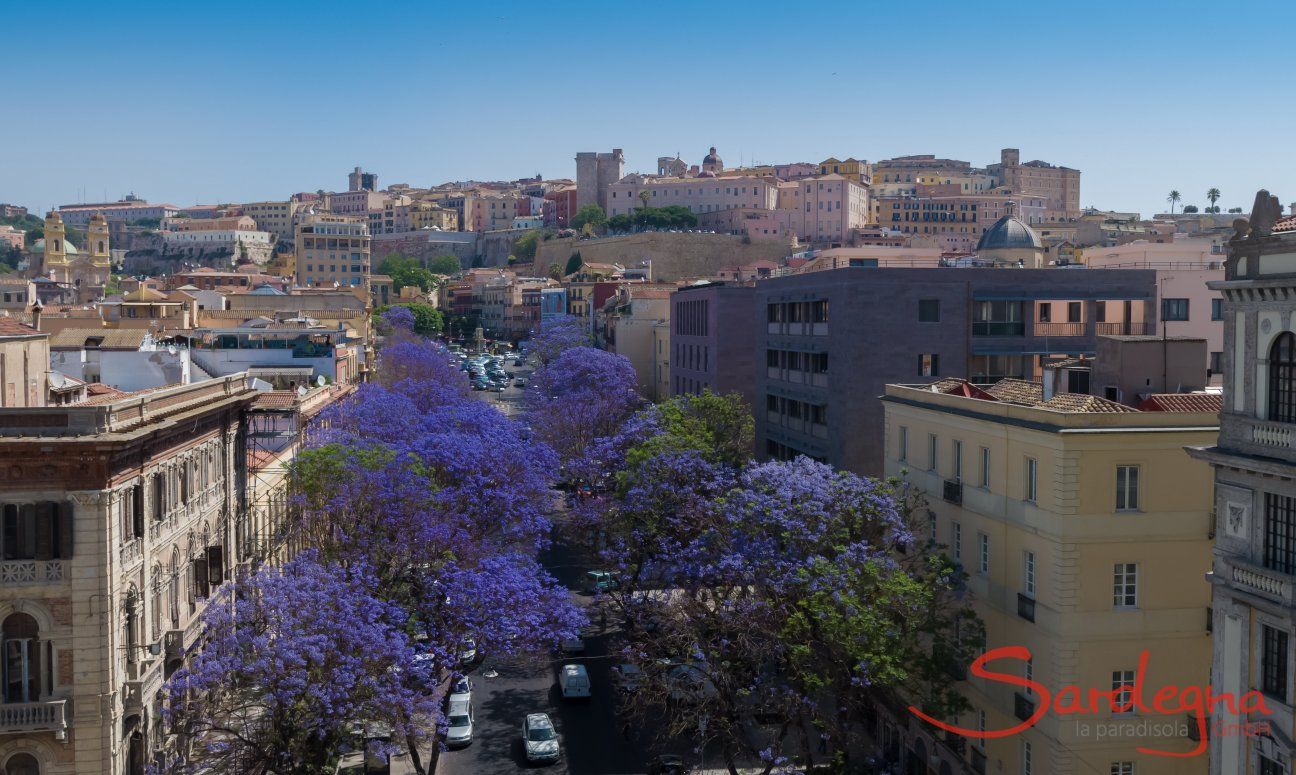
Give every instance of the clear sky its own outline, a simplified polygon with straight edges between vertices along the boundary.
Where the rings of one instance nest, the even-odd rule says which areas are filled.
[[[6,41],[0,48],[5,98],[0,114],[0,200],[40,208],[128,193],[180,205],[281,198],[295,191],[346,188],[345,174],[358,163],[387,183],[433,184],[447,180],[573,177],[576,151],[625,149],[628,170],[653,171],[657,156],[679,152],[695,164],[713,143],[727,163],[818,161],[830,155],[874,160],[919,152],[991,164],[1002,147],[1020,147],[1023,157],[1082,169],[1082,204],[1147,213],[1164,210],[1171,188],[1199,206],[1212,185],[1224,193],[1221,205],[1249,208],[1257,187],[1268,187],[1286,204],[1296,199],[1290,17],[1283,3],[1183,2],[873,2],[664,2],[660,1],[420,2],[93,3],[70,0],[58,4],[10,3],[3,14]]]

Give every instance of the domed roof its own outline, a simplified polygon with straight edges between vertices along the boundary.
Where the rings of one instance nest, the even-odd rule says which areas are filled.
[[[716,174],[710,170],[703,170],[698,173],[697,177],[702,178],[712,178],[716,177]]]
[[[976,251],[1012,249],[1042,249],[1042,244],[1036,232],[1025,222],[1013,215],[1005,215],[983,232],[976,247]]]
[[[35,253],[45,253],[45,238],[40,238],[30,247],[30,252]],[[71,241],[64,240],[64,250],[66,255],[77,255],[78,251]]]
[[[721,162],[717,154],[717,151],[715,147],[710,147],[709,152],[703,159],[703,164],[717,164]]]

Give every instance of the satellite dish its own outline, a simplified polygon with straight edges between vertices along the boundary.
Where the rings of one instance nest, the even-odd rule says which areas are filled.
[[[167,346],[168,353],[172,355],[176,355],[179,349],[173,344]]]
[[[299,397],[306,395],[307,391],[306,386],[299,386],[296,392]]]
[[[316,380],[316,384],[321,387],[325,385],[326,381],[325,377],[323,375],[319,375]]]

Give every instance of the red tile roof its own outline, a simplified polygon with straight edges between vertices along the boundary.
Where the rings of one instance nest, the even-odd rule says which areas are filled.
[[[0,337],[26,337],[36,335],[42,334],[34,328],[25,324],[13,317],[0,315]]]
[[[1039,408],[1062,412],[1089,413],[1118,413],[1137,412],[1138,410],[1101,397],[1086,394],[1070,393],[1060,393],[1037,405]]]
[[[1142,411],[1152,411],[1194,413],[1212,413],[1217,414],[1222,411],[1222,394],[1216,393],[1170,393],[1168,394],[1154,394],[1150,395],[1140,403],[1138,408]]]
[[[1043,387],[1041,383],[1028,381],[1012,378],[1005,378],[986,388],[986,392],[1001,401],[1032,406],[1040,403],[1043,399]]]
[[[1284,217],[1275,222],[1273,229],[1275,233],[1296,231],[1296,214]]]
[[[259,394],[256,398],[253,404],[253,408],[280,408],[291,407],[294,403],[297,397],[295,391],[283,390],[281,391],[267,391]]]

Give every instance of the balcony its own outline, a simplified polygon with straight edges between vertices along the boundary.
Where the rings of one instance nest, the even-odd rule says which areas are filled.
[[[943,498],[946,502],[958,505],[962,503],[962,494],[963,490],[961,480],[956,479],[944,480],[943,485]]]
[[[1029,720],[1035,711],[1035,702],[1021,693],[1014,692],[1014,714],[1017,719],[1024,721]]]
[[[1099,335],[1117,336],[1140,335],[1153,335],[1157,332],[1155,324],[1150,322],[1100,322],[1096,323],[1095,333]]]
[[[11,560],[0,562],[0,584],[45,584],[62,582],[65,577],[64,560]]]
[[[67,733],[66,699],[35,702],[0,704],[0,734],[24,734],[44,732]]]
[[[972,324],[972,336],[1025,336],[1025,321],[1000,321],[974,320]]]
[[[1228,577],[1235,587],[1287,605],[1292,604],[1292,589],[1291,578],[1274,571],[1246,564],[1236,559],[1230,559],[1226,561],[1231,567]]]
[[[1085,335],[1085,322],[1036,322],[1033,327],[1033,335],[1039,337],[1079,337]]]
[[[1035,615],[1036,601],[1032,598],[1022,593],[1018,593],[1017,598],[1017,609],[1019,617],[1031,622],[1035,622]]]
[[[1250,441],[1254,444],[1264,447],[1276,449],[1289,450],[1293,448],[1293,430],[1296,426],[1283,423],[1275,423],[1256,420],[1249,421],[1250,429]]]

